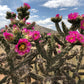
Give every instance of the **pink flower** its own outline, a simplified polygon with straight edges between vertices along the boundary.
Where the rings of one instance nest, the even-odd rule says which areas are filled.
[[[14,14],[14,12],[11,12],[11,14]]]
[[[27,25],[32,24],[30,22],[26,22]],[[34,27],[30,28],[33,30],[34,30]]]
[[[6,30],[8,27],[6,24],[5,26]]]
[[[58,44],[57,45],[59,50],[61,46]]]
[[[13,27],[14,28],[18,26],[14,24]]]
[[[67,35],[66,38],[67,41],[71,43],[75,43],[77,41],[75,36],[73,35]]]
[[[25,37],[28,41],[32,41],[33,38],[32,37],[33,33],[31,32],[28,34],[24,35],[24,39]]]
[[[51,33],[47,33],[47,36],[51,36]]]
[[[20,32],[20,30],[17,25],[14,24],[13,27],[13,33],[16,34]]]
[[[44,40],[40,40],[39,43],[45,42],[44,41]]]
[[[2,34],[4,31],[5,33],[5,29],[1,29]]]
[[[61,53],[60,49],[59,51],[58,49],[58,53]]]
[[[77,38],[80,43],[84,43],[84,35],[81,34],[77,37],[79,38]]]
[[[59,18],[59,14],[56,14],[56,17]]]
[[[70,36],[71,35],[74,35],[76,39],[79,38],[80,33],[77,32],[79,31],[69,31]]]
[[[32,31],[33,30],[36,28],[32,27]]]
[[[32,32],[26,28],[23,28],[22,30],[22,34],[26,35],[24,34],[30,34]]]
[[[84,18],[84,14],[82,14],[81,17]]]
[[[80,24],[80,28],[84,30],[84,20],[82,20]]]
[[[71,20],[76,20],[78,16],[78,13],[71,13],[68,15],[68,19]]]
[[[39,31],[33,31],[33,40],[38,40],[41,36]]]
[[[27,7],[25,8],[30,9],[31,8],[29,4],[25,3],[24,2],[24,7]]]
[[[71,35],[75,35],[79,34],[78,31],[69,31],[70,36]]]
[[[28,22],[26,22],[27,25],[28,23],[28,25],[32,23]]]
[[[19,39],[18,43],[17,44],[16,46],[15,44],[15,52],[16,52],[20,55],[22,56],[30,52],[31,47],[31,43],[27,41],[29,40],[26,39]]]
[[[23,20],[24,24],[26,20],[24,17]]]
[[[12,18],[10,18],[11,22],[14,22],[14,19]]]
[[[6,40],[10,42],[14,40],[14,35],[12,33],[4,32],[3,35],[4,36]]]

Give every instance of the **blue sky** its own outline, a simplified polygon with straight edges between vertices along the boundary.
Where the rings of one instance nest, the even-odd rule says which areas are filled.
[[[83,6],[84,0],[0,0],[0,21],[1,25],[0,23],[0,28],[5,26],[5,24],[9,24],[9,20],[7,20],[5,19],[6,11],[11,11],[17,13],[17,10],[16,12],[17,7],[19,7],[23,5],[24,2],[25,4],[25,2],[29,4],[31,7],[30,11],[29,9],[30,13],[30,17],[27,21],[27,22],[31,22],[35,21],[37,24],[48,28],[56,30],[55,29],[54,22],[53,24],[50,20],[50,18],[55,16],[55,15],[59,13],[61,16],[62,14],[63,20],[68,27],[70,27],[70,25],[67,21],[67,15],[70,13],[77,12],[81,15],[82,14],[84,14],[84,4]]]

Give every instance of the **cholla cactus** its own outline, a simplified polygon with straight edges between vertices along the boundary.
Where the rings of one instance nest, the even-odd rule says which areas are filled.
[[[59,23],[62,19],[62,15],[61,17],[58,13],[55,17],[51,18],[51,22],[52,20],[55,24],[56,28],[58,32],[58,36],[57,34],[46,33],[42,34],[41,35],[39,31],[35,31],[34,28],[35,22],[31,23],[25,21],[29,18],[29,14],[30,14],[28,10],[31,8],[27,3],[24,3],[24,4],[23,8],[22,6],[17,9],[18,14],[16,17],[16,14],[12,12],[7,12],[6,18],[11,20],[11,22],[8,27],[6,25],[4,30],[0,32],[0,40],[1,46],[4,50],[6,54],[0,54],[5,56],[0,56],[0,74],[4,74],[5,77],[0,81],[0,84],[7,83],[5,84],[10,84],[8,83],[12,82],[12,84],[19,84],[23,81],[26,84],[72,84],[78,84],[82,82],[80,75],[83,73],[79,73],[79,70],[83,68],[84,68],[83,64],[82,66],[81,64],[84,54],[84,19],[83,15],[81,16],[78,15],[78,13],[72,13],[68,15],[68,20],[72,25],[70,29],[66,27],[66,26],[63,21],[62,23],[62,27],[63,31],[61,29],[59,25]],[[73,50],[73,48],[77,45],[81,46],[80,47],[79,51],[76,49]],[[72,58],[76,60],[75,63],[70,62]],[[31,80],[34,79],[35,81]],[[78,78],[78,80],[75,79]],[[18,16],[18,20],[17,18]]]

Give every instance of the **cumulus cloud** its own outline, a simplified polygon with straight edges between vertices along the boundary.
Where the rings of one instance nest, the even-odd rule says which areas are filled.
[[[55,25],[51,20],[50,18],[47,18],[43,20],[37,20],[36,23],[47,28],[53,29],[56,30]],[[63,18],[62,20],[69,29],[71,26],[71,25],[67,20],[67,18]],[[61,22],[60,21],[60,25],[59,23],[61,30],[62,28]]]
[[[35,18],[35,16],[30,16],[30,17],[27,21],[27,22],[31,22],[31,23],[35,21],[36,23],[37,24],[44,27],[52,29],[56,30],[55,29],[55,27],[53,21],[52,23],[50,18],[41,19],[37,17],[39,17],[37,14]]]
[[[37,13],[39,11],[36,9],[31,9],[30,11],[33,13]]]
[[[50,21],[52,20],[49,18],[45,18],[47,19],[41,20],[36,21],[36,23],[47,28],[53,29],[54,27],[54,23]]]
[[[58,10],[62,11],[63,10],[67,10],[67,8],[61,8]]]
[[[72,10],[77,10],[79,8],[75,7],[77,8],[73,8]]]
[[[47,0],[20,0],[23,2],[40,2],[45,1]]]
[[[67,20],[67,18],[65,18],[62,20],[69,29],[71,26],[71,22],[70,24]]]
[[[39,16],[37,15],[30,15],[29,20],[28,18],[27,22],[33,22],[38,20],[39,18]]]
[[[30,15],[30,19],[34,19],[40,17],[37,15]]]
[[[52,8],[65,7],[73,7],[79,5],[79,1],[77,0],[49,0],[42,5],[43,6],[48,8]]]
[[[0,28],[3,27],[9,23],[9,22],[10,21],[5,18],[6,14],[7,11],[11,11],[10,7],[9,9],[7,5],[0,5]]]

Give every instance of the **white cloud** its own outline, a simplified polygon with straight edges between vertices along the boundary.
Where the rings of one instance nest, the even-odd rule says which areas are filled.
[[[10,21],[5,18],[6,14],[7,11],[11,11],[10,7],[9,9],[7,5],[0,5],[0,28],[3,27],[9,23],[9,22]]]
[[[50,18],[45,18],[47,19],[37,21],[37,23],[42,24],[46,24],[51,22]]]
[[[78,6],[79,4],[78,0],[50,0],[46,2],[45,2],[42,6],[50,8],[54,8],[63,7],[69,7]]]
[[[71,10],[77,10],[79,8],[74,8]]]
[[[48,28],[53,29],[55,30],[55,26],[53,22],[52,22],[50,18],[42,19],[44,20],[37,18],[33,17],[35,16],[30,16],[30,17],[27,21],[27,22],[31,22],[31,23],[35,21],[36,23],[37,24],[44,27]],[[37,16],[39,17],[38,14]]]
[[[39,11],[36,9],[31,9],[30,11],[33,13],[37,13]]]
[[[31,16],[30,14],[30,19],[36,18],[40,17],[37,15],[33,15]]]
[[[67,20],[65,17],[62,21],[63,21],[68,28],[72,27],[71,26],[71,25]]]
[[[36,20],[40,17],[37,15],[30,15],[29,20],[28,18],[27,22],[31,22],[38,21]]]
[[[45,1],[47,0],[20,0],[23,2],[40,2]]]
[[[63,10],[67,10],[67,8],[61,8],[58,10],[62,11]]]
[[[50,21],[52,20],[49,18],[45,18],[47,19],[41,20],[36,21],[36,23],[47,28],[53,29],[54,27],[54,23]]]

